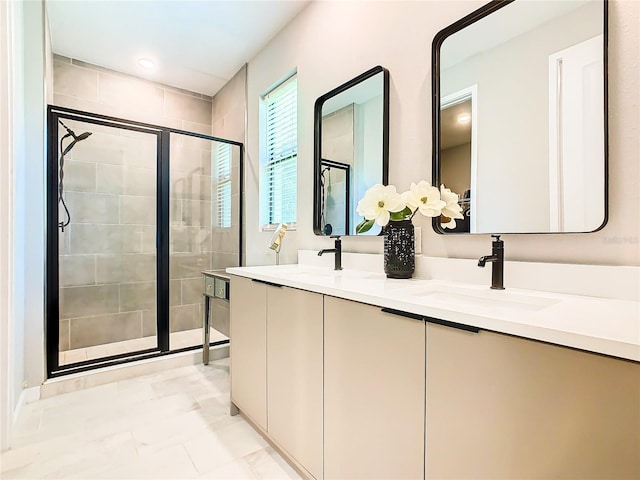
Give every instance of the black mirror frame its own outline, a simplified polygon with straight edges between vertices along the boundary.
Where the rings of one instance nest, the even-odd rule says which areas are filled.
[[[382,147],[382,184],[387,185],[388,181],[389,147],[389,85],[390,83],[388,70],[381,66],[376,66],[371,69],[363,73],[317,98],[314,105],[314,173],[313,200],[314,204],[313,211],[313,230],[315,235],[322,236],[326,236],[322,231],[321,220],[320,199],[320,181],[321,163],[322,105],[329,99],[380,73],[383,73],[383,124]]]
[[[432,167],[432,184],[439,187],[441,180],[441,168],[439,155],[441,142],[440,107],[441,94],[440,89],[440,48],[445,39],[451,35],[476,22],[502,8],[514,2],[516,0],[493,0],[483,6],[438,32],[435,36],[432,45]],[[609,157],[608,116],[608,0],[603,0],[603,35],[604,39],[603,52],[604,87],[604,150],[603,154],[604,164],[604,218],[602,224],[594,230],[583,232],[501,232],[505,234],[562,234],[593,233],[603,229],[608,222],[609,208],[608,202],[609,198],[609,182],[608,171]],[[439,217],[433,217],[432,222],[432,228],[437,234],[458,235],[467,235],[471,234],[484,235],[491,233],[451,232],[442,228]]]

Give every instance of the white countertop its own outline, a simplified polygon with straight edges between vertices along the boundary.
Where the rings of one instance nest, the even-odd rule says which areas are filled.
[[[227,273],[369,304],[459,323],[493,331],[585,350],[640,362],[640,302],[510,288],[502,291],[491,290],[488,286],[441,280],[414,279],[402,280],[389,279],[381,273],[347,269],[337,272],[330,269],[304,265],[240,267],[227,268]]]

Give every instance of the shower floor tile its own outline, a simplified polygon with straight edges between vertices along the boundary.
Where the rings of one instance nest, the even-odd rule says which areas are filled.
[[[24,405],[13,432],[13,448],[0,456],[1,479],[49,478],[116,479],[168,478],[253,479],[297,479],[301,478],[264,440],[242,417],[229,415],[229,358],[202,365],[183,367],[47,398]]]
[[[120,354],[155,348],[157,344],[156,336],[150,336],[141,338],[71,350],[61,351],[59,355],[59,365],[66,365],[78,362],[97,359]],[[170,349],[176,350],[197,345],[202,345],[202,328],[182,331],[170,333]],[[229,338],[212,328],[210,331],[210,341],[214,342],[228,339]]]

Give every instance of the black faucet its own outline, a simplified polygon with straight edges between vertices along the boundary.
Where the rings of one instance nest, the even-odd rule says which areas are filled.
[[[341,259],[341,254],[342,250],[341,245],[341,241],[339,236],[333,236],[329,237],[335,239],[335,247],[332,249],[323,249],[318,252],[318,256],[322,256],[325,253],[335,253],[334,264],[334,270],[342,270]]]
[[[484,267],[487,261],[492,263],[492,283],[491,288],[502,290],[504,289],[503,282],[504,260],[504,242],[500,239],[500,235],[491,235],[495,239],[492,244],[492,255],[488,256],[483,256],[478,259],[478,267]]]

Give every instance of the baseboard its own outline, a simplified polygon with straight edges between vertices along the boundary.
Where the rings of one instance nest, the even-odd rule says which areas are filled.
[[[23,389],[19,396],[17,403],[13,411],[13,424],[15,425],[19,416],[20,412],[24,405],[34,402],[40,399],[40,386],[36,386],[25,389]]]

